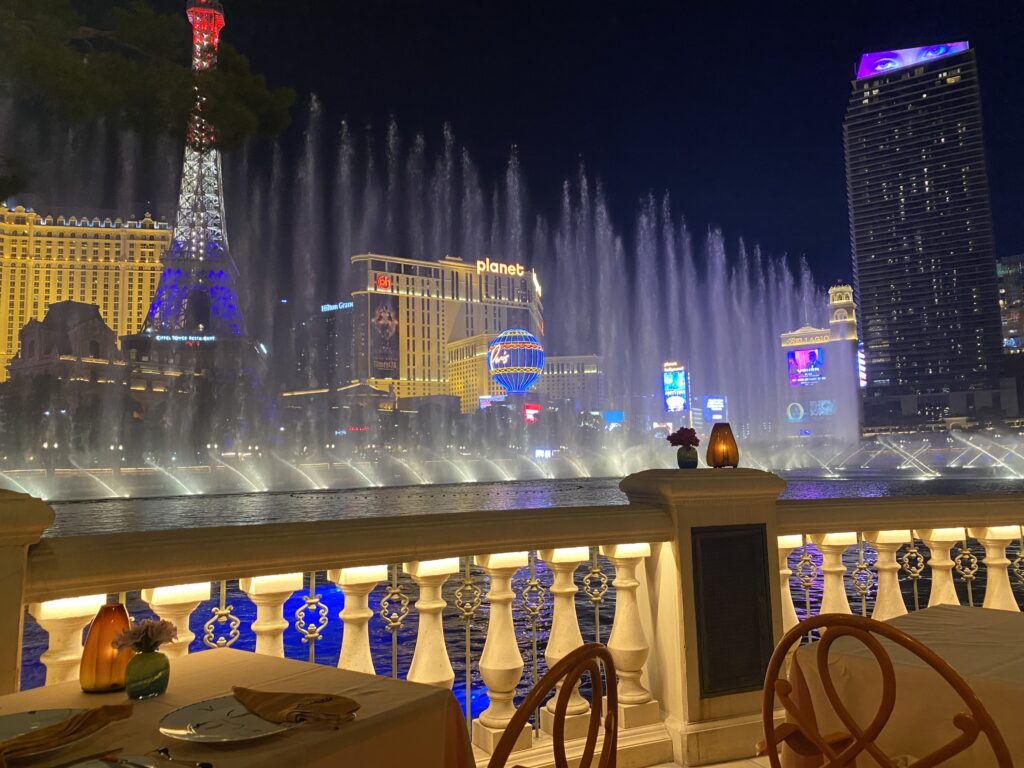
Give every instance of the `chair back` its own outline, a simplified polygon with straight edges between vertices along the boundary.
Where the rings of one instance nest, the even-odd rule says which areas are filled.
[[[960,696],[968,711],[954,715],[952,723],[960,733],[924,757],[905,763],[910,768],[928,768],[943,763],[971,746],[982,733],[987,737],[1000,768],[1013,768],[1013,762],[1006,744],[989,713],[963,678],[930,648],[890,624],[858,616],[839,614],[823,614],[803,621],[788,631],[775,650],[768,665],[763,693],[762,716],[765,736],[764,749],[773,768],[781,768],[778,751],[784,742],[799,755],[821,756],[824,768],[843,768],[856,765],[857,756],[865,752],[875,759],[870,763],[889,768],[898,766],[894,757],[886,755],[875,742],[894,711],[896,696],[895,672],[892,661],[879,638],[887,640],[909,651],[934,669]],[[878,711],[866,728],[860,726],[839,698],[828,664],[831,646],[841,637],[853,637],[867,647],[880,667],[882,678],[881,700]],[[794,700],[792,683],[779,677],[788,654],[800,642],[802,637],[813,630],[822,630],[821,638],[816,644],[816,666],[826,697],[847,731],[822,735],[809,704]],[[787,712],[787,721],[776,727],[774,717],[776,697]]]
[[[604,669],[607,715],[603,718],[604,734],[600,755],[596,768],[615,768],[617,747],[617,682],[614,661],[607,647],[602,644],[590,643],[580,647],[565,656],[542,677],[518,707],[515,714],[507,726],[488,763],[488,768],[502,768],[506,766],[517,736],[526,725],[531,714],[541,706],[549,693],[560,683],[552,729],[553,756],[555,768],[569,768],[565,742],[565,724],[570,696],[585,673],[589,673],[594,692],[584,749],[578,764],[579,768],[591,768],[604,708],[601,695],[601,665]]]

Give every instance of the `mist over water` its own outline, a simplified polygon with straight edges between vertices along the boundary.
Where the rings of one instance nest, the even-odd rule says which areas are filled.
[[[318,97],[312,96],[286,134],[273,144],[256,142],[224,156],[228,238],[242,274],[241,292],[250,334],[286,354],[293,343],[285,329],[326,302],[340,300],[349,292],[350,256],[367,251],[434,261],[447,255],[522,263],[537,270],[543,289],[546,348],[549,354],[603,354],[609,408],[630,407],[635,396],[657,396],[662,362],[675,359],[689,367],[695,393],[728,396],[732,424],[751,436],[771,430],[785,398],[784,360],[778,346],[779,334],[805,324],[824,325],[826,301],[806,266],[725,237],[717,228],[691,228],[666,194],[651,193],[639,199],[633,221],[614,221],[603,184],[584,167],[563,182],[556,211],[537,206],[515,147],[510,148],[504,172],[487,180],[450,125],[440,126],[437,135],[405,134],[397,122],[363,127],[328,119]],[[36,120],[7,101],[0,104],[0,152],[31,158],[31,194],[24,199],[43,213],[72,214],[102,209],[125,218],[149,211],[173,219],[181,159],[181,145],[169,139],[144,139],[101,123],[69,127],[48,118]]]

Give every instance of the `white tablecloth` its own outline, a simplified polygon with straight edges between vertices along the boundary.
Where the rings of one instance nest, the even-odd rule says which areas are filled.
[[[924,643],[954,668],[964,678],[988,710],[1002,734],[1016,762],[1024,766],[1024,614],[956,606],[937,606],[893,619],[889,623]],[[893,662],[896,676],[896,705],[890,720],[876,742],[891,756],[905,754],[920,758],[960,733],[951,720],[956,713],[969,711],[954,690],[930,667],[907,650],[882,641]],[[879,708],[881,677],[875,657],[860,643],[852,638],[841,638],[832,647],[828,666],[839,697],[862,727],[867,725]],[[791,675],[797,697],[810,697],[821,734],[847,730],[832,712],[817,673],[814,643],[797,650]],[[995,758],[984,735],[970,748],[943,766],[980,768],[995,765]],[[819,762],[802,760],[786,751],[783,762],[787,766],[814,766]],[[864,752],[857,765],[874,765],[874,760]]]
[[[176,759],[211,761],[216,768],[369,768],[380,766],[414,766],[418,768],[467,768],[474,765],[465,722],[459,706],[450,690],[228,649],[214,649],[171,660],[170,684],[165,695],[136,703],[131,719],[115,723],[82,741],[53,754],[50,759],[30,762],[42,768],[113,747],[124,747],[124,754],[142,754],[165,745]],[[362,705],[355,720],[334,729],[318,724],[304,724],[288,732],[239,745],[196,745],[163,737],[156,728],[163,715],[181,706],[229,693],[233,685],[277,691],[344,694]],[[84,694],[76,681],[0,697],[0,715],[41,708],[90,707],[127,701],[124,693]]]

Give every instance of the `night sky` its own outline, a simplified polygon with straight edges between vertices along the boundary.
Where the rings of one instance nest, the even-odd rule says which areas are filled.
[[[436,139],[443,121],[449,121],[490,179],[502,172],[512,143],[517,145],[534,207],[555,211],[562,178],[574,176],[581,161],[606,184],[616,221],[632,222],[641,195],[667,190],[696,232],[713,224],[777,253],[806,256],[821,284],[851,274],[841,127],[855,65],[861,52],[967,39],[976,50],[980,72],[997,250],[1001,256],[1024,251],[1024,99],[1021,91],[1024,3],[1019,0],[960,0],[956,2],[731,2],[530,0],[501,4],[487,0],[224,0],[227,18],[225,37],[244,52],[272,83],[293,86],[299,94],[296,116],[312,90],[320,97],[329,118],[382,126],[393,115],[406,136],[418,131]]]

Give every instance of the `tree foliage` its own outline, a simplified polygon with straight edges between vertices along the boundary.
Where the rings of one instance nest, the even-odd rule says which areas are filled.
[[[287,88],[270,88],[262,76],[251,71],[248,59],[222,40],[217,69],[202,73],[191,72],[191,31],[184,13],[162,14],[140,0],[0,0],[0,76],[17,99],[49,111],[57,117],[78,121],[103,118],[146,135],[162,134],[181,136],[198,87],[208,98],[206,117],[215,125],[218,146],[228,150],[252,136],[275,136],[287,126],[295,92]],[[0,157],[0,196],[21,184],[22,172]]]

